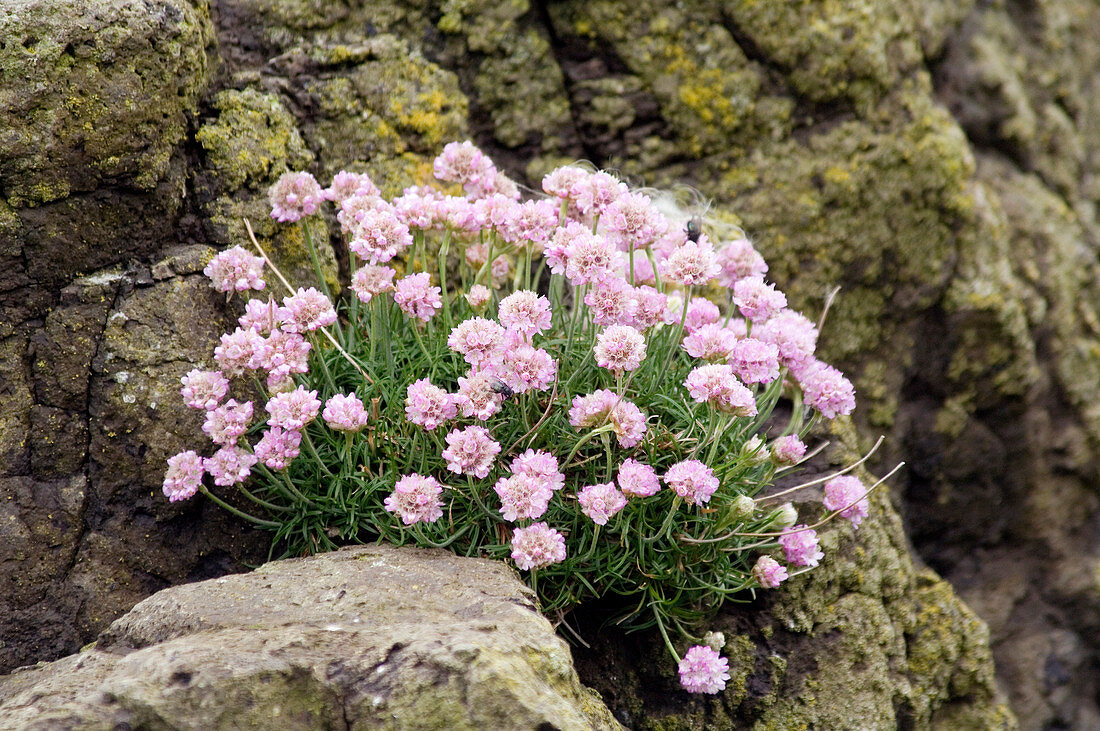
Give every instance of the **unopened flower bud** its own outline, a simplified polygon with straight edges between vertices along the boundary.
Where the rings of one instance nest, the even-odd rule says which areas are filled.
[[[751,518],[755,511],[756,503],[752,498],[746,495],[741,495],[734,500],[731,507],[731,513],[734,518],[739,521],[743,521]]]
[[[724,633],[711,631],[705,634],[703,640],[703,644],[709,647],[716,652],[721,652],[726,643]]]
[[[794,506],[788,502],[779,507],[772,522],[771,527],[776,529],[780,529],[792,526],[798,519],[798,513]]]
[[[743,446],[742,451],[745,458],[753,465],[758,465],[764,463],[770,456],[769,450],[765,446],[763,439],[756,435],[747,441]]]

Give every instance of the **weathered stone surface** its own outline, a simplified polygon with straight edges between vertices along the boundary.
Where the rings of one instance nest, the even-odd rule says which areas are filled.
[[[104,632],[94,650],[0,678],[0,726],[44,729],[54,722],[79,729],[112,726],[214,729],[277,725],[282,728],[499,729],[621,729],[594,693],[579,684],[566,646],[536,609],[533,595],[503,563],[459,558],[447,552],[371,546],[267,564],[253,572],[167,589],[144,601]]]

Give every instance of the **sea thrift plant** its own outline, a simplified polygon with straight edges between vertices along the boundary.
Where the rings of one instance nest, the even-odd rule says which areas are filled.
[[[772,589],[828,559],[816,536],[821,523],[840,516],[857,528],[869,511],[868,490],[848,470],[776,493],[773,480],[806,460],[814,421],[851,414],[856,396],[850,380],[816,354],[818,326],[790,307],[756,248],[741,234],[693,222],[654,194],[634,191],[609,173],[567,165],[541,181],[546,194],[528,197],[472,142],[448,143],[432,168],[439,184],[413,186],[389,200],[366,174],[340,171],[325,189],[306,172],[287,172],[269,192],[274,219],[299,229],[317,273],[313,282],[288,282],[256,239],[216,255],[205,271],[239,316],[239,327],[221,337],[209,363],[195,364],[182,378],[181,396],[200,424],[188,449],[168,459],[163,492],[174,503],[199,493],[273,533],[275,547],[292,556],[378,539],[509,561],[525,575],[547,613],[560,617],[583,602],[599,599],[623,609],[619,624],[634,629],[656,627],[679,664],[681,684],[690,693],[718,693],[731,676],[719,642],[696,643],[720,605]],[[334,298],[321,272],[315,244],[339,233],[352,257],[342,295]],[[823,483],[824,505],[804,517],[782,496]]]

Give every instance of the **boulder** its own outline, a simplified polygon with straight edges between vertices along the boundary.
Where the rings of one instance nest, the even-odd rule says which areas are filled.
[[[368,545],[308,558],[270,562],[254,571],[166,589],[136,605],[80,654],[25,669],[0,679],[0,725],[11,728],[163,727],[197,729],[224,729],[245,727],[387,729],[621,729],[597,695],[579,683],[567,647],[537,610],[533,594],[505,564],[461,557],[442,551]]]

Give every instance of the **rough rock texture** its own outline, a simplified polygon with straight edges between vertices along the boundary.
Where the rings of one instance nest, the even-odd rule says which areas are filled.
[[[44,663],[0,679],[0,725],[9,728],[150,728],[225,729],[246,727],[380,729],[621,729],[595,693],[579,684],[567,647],[537,610],[533,594],[509,568],[498,562],[459,558],[448,552],[361,546],[311,558],[269,562],[255,571],[167,589],[143,601],[101,635],[95,647],[53,663]]]
[[[962,2],[671,0],[558,2],[252,0],[95,2],[69,4],[18,2],[0,22],[3,118],[0,122],[0,481],[3,497],[0,610],[5,612],[0,662],[5,667],[74,650],[139,597],[169,583],[226,571],[263,542],[199,503],[180,509],[159,499],[157,460],[179,447],[189,417],[157,378],[205,358],[213,325],[151,347],[149,334],[178,309],[160,296],[193,297],[195,266],[158,266],[180,247],[242,244],[242,214],[292,269],[303,243],[266,223],[263,190],[285,168],[306,164],[325,176],[343,166],[369,171],[388,192],[424,178],[441,141],[470,134],[515,176],[536,188],[542,173],[561,161],[584,157],[650,185],[687,181],[742,219],[795,306],[814,312],[832,287],[843,286],[826,325],[822,347],[857,379],[860,433],[891,436],[880,466],[907,460],[896,495],[917,550],[988,621],[1000,675],[1024,728],[1099,727],[1100,510],[1098,505],[1100,341],[1097,190],[1100,8],[1083,0]],[[900,699],[898,717],[932,718],[941,710]],[[869,589],[880,617],[901,610]],[[893,668],[890,693],[913,678]],[[208,325],[221,312],[207,293]],[[878,655],[898,662],[898,645]]]

